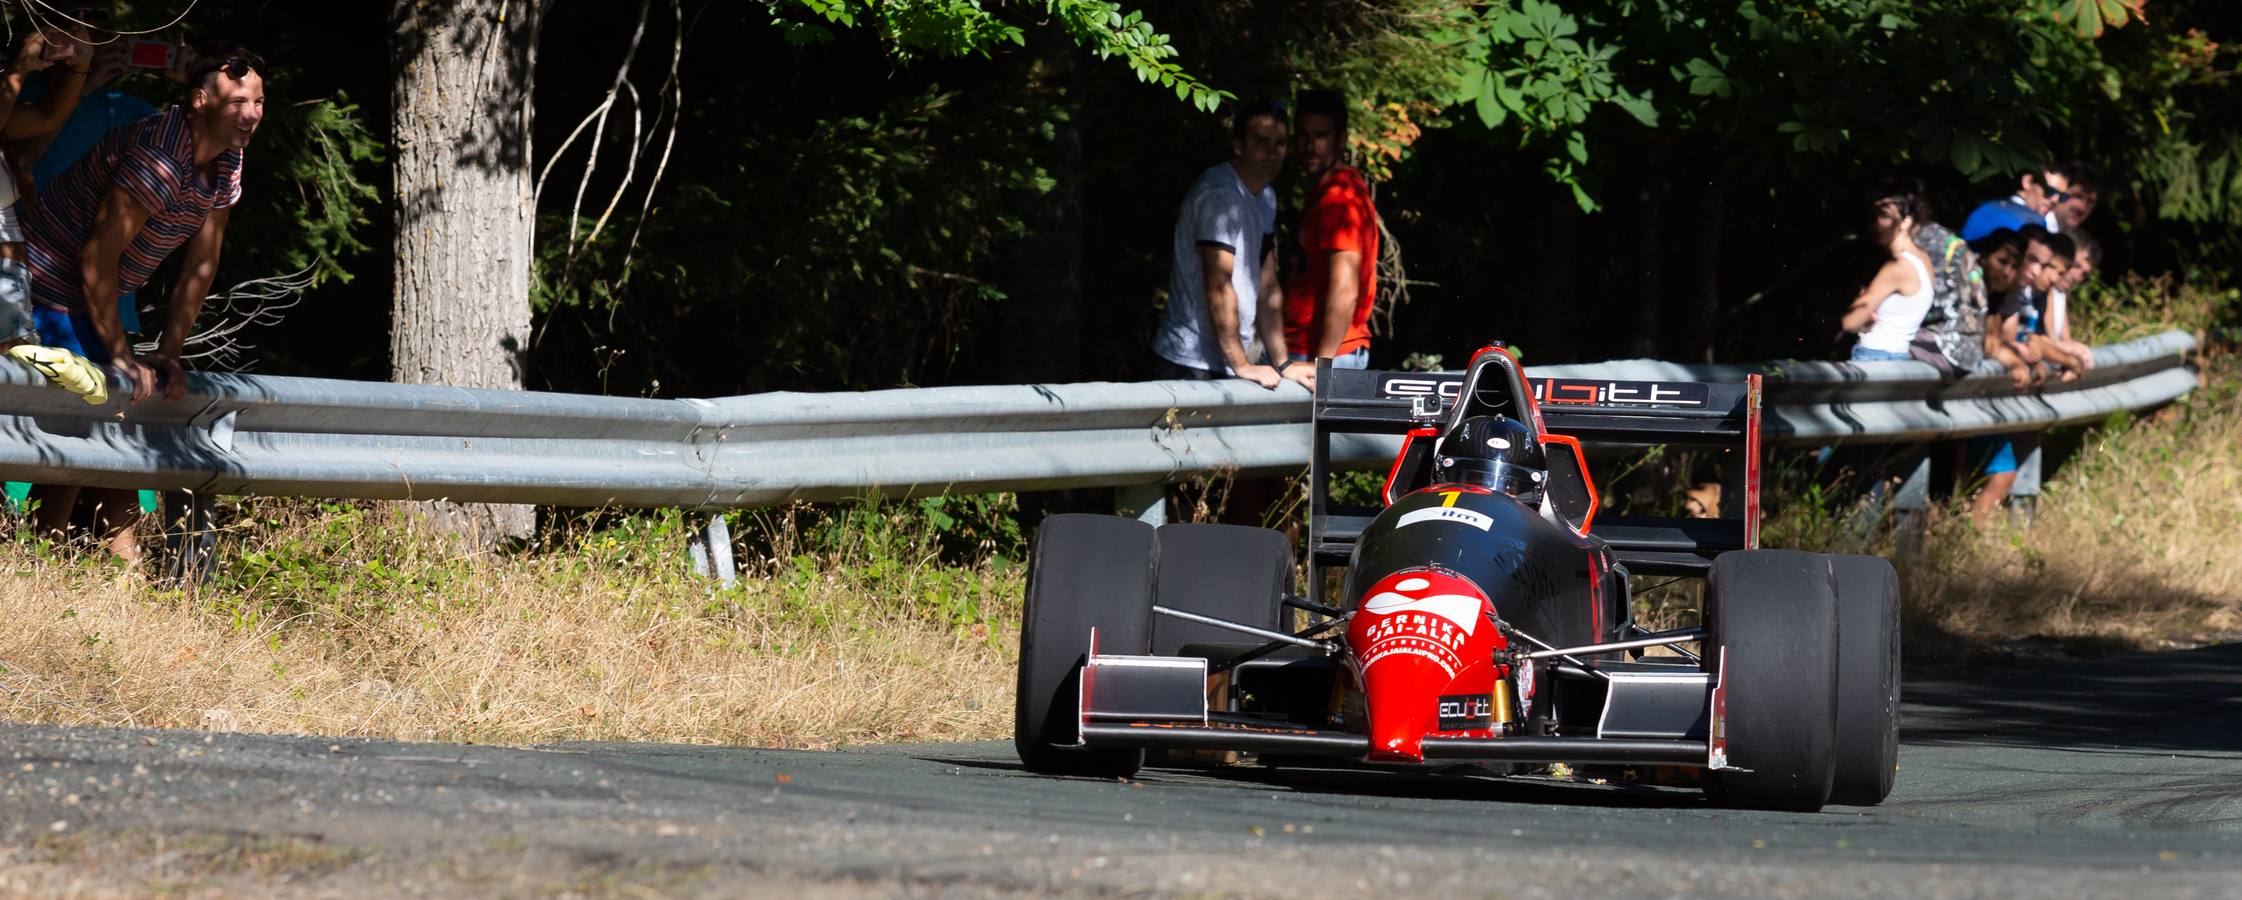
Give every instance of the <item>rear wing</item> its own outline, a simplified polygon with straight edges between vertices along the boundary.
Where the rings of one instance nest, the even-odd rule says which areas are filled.
[[[1529,378],[1506,351],[1481,351],[1468,374],[1336,369],[1319,359],[1314,406],[1309,500],[1311,585],[1320,585],[1318,568],[1345,565],[1357,537],[1381,507],[1338,503],[1331,496],[1333,438],[1342,435],[1401,435],[1404,443],[1387,468],[1386,502],[1414,487],[1413,479],[1429,473],[1433,440],[1460,415],[1496,412],[1532,420],[1550,452],[1550,502],[1559,516],[1607,542],[1632,574],[1698,574],[1708,569],[1713,554],[1757,546],[1761,380],[1754,374],[1741,383],[1594,380],[1577,378]],[[1674,445],[1737,449],[1724,472],[1721,518],[1597,517],[1595,487],[1579,445]]]

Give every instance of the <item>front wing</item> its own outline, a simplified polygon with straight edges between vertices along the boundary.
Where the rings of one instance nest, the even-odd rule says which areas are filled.
[[[1208,701],[1208,662],[1199,657],[1099,655],[1093,631],[1090,652],[1079,683],[1079,738],[1086,747],[1232,751],[1365,761],[1371,748],[1369,736],[1338,729],[1311,728],[1212,710]],[[1588,765],[1611,764],[1725,768],[1723,691],[1712,674],[1679,671],[1667,673],[1602,673],[1610,685],[1596,735],[1424,738],[1422,747],[1425,760]]]

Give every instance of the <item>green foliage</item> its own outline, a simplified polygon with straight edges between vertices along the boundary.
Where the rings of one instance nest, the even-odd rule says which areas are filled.
[[[2142,16],[2143,0],[2040,0],[2036,11],[1993,0],[1967,0],[1930,4],[1904,0],[1817,0],[1783,4],[1748,0],[1617,0],[1559,5],[1543,0],[1491,3],[1469,35],[1470,62],[1460,68],[1452,103],[1471,105],[1481,121],[1543,151],[1550,176],[1573,188],[1584,209],[1592,209],[1591,147],[1603,109],[1626,114],[1605,126],[1679,131],[1721,142],[1747,172],[1768,164],[1792,167],[1872,160],[1885,167],[1910,161],[1949,167],[1970,179],[2019,171],[2048,158],[2049,139],[2092,109],[2096,93],[2115,100],[2123,82],[2094,40],[2111,27]]]
[[[874,29],[903,59],[921,53],[939,56],[985,55],[994,44],[1023,42],[1021,30],[998,19],[975,0],[906,0],[902,2],[876,2],[872,0],[795,0],[793,5],[810,14],[812,22],[788,18],[783,11],[789,7],[773,4],[771,16],[774,24],[795,44],[821,43],[833,39],[829,26]]]
[[[1351,105],[1348,139],[1358,168],[1374,183],[1391,179],[1426,131],[1449,125],[1440,113],[1456,88],[1457,72],[1470,48],[1466,38],[1481,12],[1475,0],[1388,0],[1366,3],[1327,2],[1291,4],[1287,15],[1258,33],[1270,48],[1258,62],[1280,70],[1290,89],[1312,88],[1338,91]],[[1273,80],[1273,74],[1246,79],[1255,82]]]
[[[1738,5],[1734,18],[1695,69],[1672,77],[1696,80],[1717,66],[1726,80],[1719,101],[1691,115],[1692,123],[1740,136],[1768,126],[1786,138],[1754,148],[1756,157],[1773,160],[1790,154],[1803,161],[1879,161],[1886,166],[1914,162],[1950,168],[1968,179],[2021,171],[2048,159],[2048,137],[2068,125],[2080,100],[2078,83],[2098,76],[2100,64],[2092,44],[2045,18],[2018,14],[2004,4],[1969,1],[1927,5],[1891,0],[1831,0],[1816,4]],[[1665,39],[1687,41],[1688,34],[1670,34]]]
[[[431,553],[427,536],[417,531],[398,509],[381,505],[330,501],[318,503],[308,511],[289,506],[245,501],[229,517],[237,520],[229,531],[246,536],[200,593],[241,627],[252,628],[298,618],[345,623],[407,611],[433,613],[464,600],[470,564],[466,559]]]
[[[563,513],[560,521],[542,536],[541,547],[571,567],[573,576],[602,571],[651,589],[682,587],[690,575],[689,546],[699,524],[685,510],[668,508],[617,513]]]
[[[372,181],[385,159],[386,140],[367,129],[356,105],[339,93],[333,98],[301,102],[269,120],[260,131],[255,159],[278,170],[278,182],[295,195],[266,201],[264,216],[284,225],[257,225],[248,230],[253,240],[266,239],[272,243],[229,242],[229,247],[256,246],[288,271],[309,270],[314,279],[336,278],[346,282],[353,277],[340,258],[369,249],[360,236],[371,211],[381,207],[382,194]]]
[[[986,55],[999,44],[1025,45],[1025,32],[977,0],[792,0],[792,4],[773,4],[771,18],[793,44],[831,41],[833,27],[875,29],[899,60],[924,55],[942,57]],[[1139,13],[1105,0],[1023,0],[1009,4],[998,2],[990,5],[1032,7],[1054,18],[1074,41],[1103,59],[1121,59],[1141,81],[1172,89],[1178,99],[1208,112],[1233,95],[1212,88],[1183,69],[1173,58],[1178,54],[1169,37],[1161,33]],[[807,14],[807,19],[788,16],[789,10]]]
[[[901,614],[993,638],[991,627],[1017,618],[1019,598],[1016,581],[1027,544],[1016,520],[1016,500],[1012,494],[935,496],[914,501],[867,500],[831,505],[799,504],[747,513],[745,557],[750,568],[759,570],[778,599],[781,612],[825,626],[843,622],[872,623],[885,614]],[[834,603],[837,592],[848,599]],[[836,581],[848,589],[835,592]]]
[[[2092,38],[2100,37],[2106,27],[2123,27],[2130,19],[2145,18],[2143,10],[2147,0],[2041,0],[2041,5],[2049,9],[2055,21],[2071,26],[2081,37]]]
[[[1356,470],[1331,473],[1329,487],[1329,501],[1335,505],[1375,507],[1383,505],[1384,473],[1370,470]]]
[[[1169,37],[1159,33],[1137,12],[1124,13],[1120,4],[1098,0],[1041,0],[1040,6],[1060,22],[1067,32],[1077,41],[1103,59],[1121,58],[1142,81],[1173,89],[1178,100],[1185,101],[1201,111],[1212,111],[1224,100],[1233,98],[1229,92],[1215,90],[1187,73],[1173,60],[1177,53]]]
[[[1556,181],[1571,186],[1584,211],[1597,206],[1581,182],[1576,168],[1589,163],[1588,136],[1584,129],[1592,113],[1602,108],[1619,109],[1645,126],[1655,126],[1659,118],[1648,91],[1638,94],[1621,85],[1613,64],[1620,48],[1582,34],[1582,21],[1548,0],[1524,0],[1514,8],[1505,2],[1489,6],[1464,40],[1466,51],[1450,101],[1469,104],[1489,129],[1512,124],[1522,143],[1546,143],[1562,147],[1562,155],[1550,154],[1545,168]]]
[[[965,494],[892,501],[875,496],[846,503],[796,506],[757,513],[753,519],[766,531],[781,524],[796,535],[793,553],[827,556],[876,557],[907,561],[928,560],[953,565],[991,564],[1004,568],[1024,558],[1027,542],[1015,518],[1018,502],[1013,494]]]
[[[2196,27],[2175,25],[2135,35],[2131,53],[2117,63],[2115,73],[2126,87],[2120,99],[2129,114],[2099,142],[2101,154],[2134,173],[2139,187],[2148,191],[2155,215],[2163,220],[2206,226],[2202,247],[2233,247],[2236,228],[2242,228],[2242,116],[2242,101],[2233,90],[2237,73],[2234,51],[2221,45]]]
[[[931,86],[891,100],[872,114],[824,119],[793,133],[737,137],[725,151],[742,164],[678,186],[676,195],[648,222],[642,245],[663,249],[632,273],[616,273],[599,261],[622,254],[615,228],[588,249],[592,263],[565,267],[558,241],[539,241],[544,249],[534,298],[541,310],[573,306],[612,309],[626,277],[633,279],[634,314],[670,350],[737,353],[737,335],[754,334],[759,353],[728,373],[735,382],[693,386],[704,395],[778,386],[893,387],[948,364],[971,320],[1005,297],[989,277],[1003,248],[1026,232],[1020,209],[1054,184],[1041,162],[1062,113],[1040,87],[970,96]],[[566,234],[564,216],[543,222],[543,234]]]
[[[2074,337],[2096,346],[2144,337],[2175,328],[2232,344],[2242,341],[2242,330],[2236,327],[2242,315],[2242,290],[2183,283],[2167,275],[2153,278],[2134,276],[2114,284],[2084,286],[2072,298]]]

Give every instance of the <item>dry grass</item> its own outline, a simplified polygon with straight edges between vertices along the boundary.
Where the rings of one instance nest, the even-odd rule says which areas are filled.
[[[1926,665],[1973,663],[1990,656],[2063,651],[2103,652],[2188,646],[2242,635],[2242,554],[2235,550],[2242,526],[2242,363],[2229,353],[2205,361],[2203,389],[2142,421],[2119,417],[2088,432],[2077,454],[2048,480],[2029,526],[2013,521],[1978,530],[1958,508],[1934,511],[1919,558],[1899,557],[1891,533],[1863,539],[1844,524],[1850,510],[1831,513],[1795,504],[1768,520],[1768,545],[1884,554],[1900,561],[1910,654]]]
[[[1972,638],[2021,635],[2083,640],[2139,650],[2198,643],[2242,634],[2242,557],[2234,547],[2242,528],[2242,430],[2242,369],[2229,357],[2203,392],[2152,421],[2097,430],[2071,465],[2046,487],[2029,529],[2006,527],[1979,533],[1957,514],[1934,524],[1926,544],[1926,559],[1903,572],[1914,625]]]
[[[385,507],[264,503],[243,507],[227,543],[227,569],[218,582],[191,598],[21,539],[0,549],[0,621],[0,719],[48,723],[195,728],[500,743],[607,739],[816,746],[862,741],[990,737],[1007,728],[1019,585],[1016,566],[945,563],[934,553],[898,559],[893,533],[826,539],[819,549],[788,515],[739,590],[718,594],[686,573],[682,520],[673,515],[629,518],[538,551],[502,556],[453,554]]]
[[[2099,345],[2181,328],[2212,349],[2199,358],[2203,388],[2144,419],[2120,415],[2085,432],[2051,437],[2050,447],[2079,442],[2077,452],[2051,471],[2031,522],[1975,529],[1959,505],[1932,511],[1918,555],[1909,559],[1852,486],[1831,489],[1817,465],[1779,456],[1762,531],[1763,546],[1882,555],[1896,560],[1901,573],[1909,667],[1939,669],[2014,657],[2162,649],[2242,637],[2242,447],[2242,360],[2235,351],[2242,293],[2181,285],[2169,279],[2134,279],[2089,290],[2075,307],[2079,335]],[[1696,624],[1702,583],[1686,581],[1637,589],[1636,618],[1653,628]],[[1691,470],[1689,458],[1661,459],[1654,453],[1636,467],[1668,471],[1621,501],[1652,505],[1653,514],[1668,514]]]

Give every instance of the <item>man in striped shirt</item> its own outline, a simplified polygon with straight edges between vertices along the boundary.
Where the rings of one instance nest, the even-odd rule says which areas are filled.
[[[28,241],[31,294],[43,342],[112,366],[130,384],[133,403],[150,399],[161,380],[166,401],[183,399],[186,380],[179,360],[215,273],[230,210],[240,198],[243,152],[264,116],[263,60],[238,47],[200,54],[188,75],[188,102],[117,129],[59,177],[45,193]],[[118,297],[137,291],[167,257],[184,246],[185,255],[156,352],[133,354],[117,310]],[[130,527],[137,511],[130,491],[99,489],[94,497],[111,549],[130,562],[140,557]],[[65,526],[77,498],[75,486],[43,486],[38,490],[40,526],[50,530]]]

